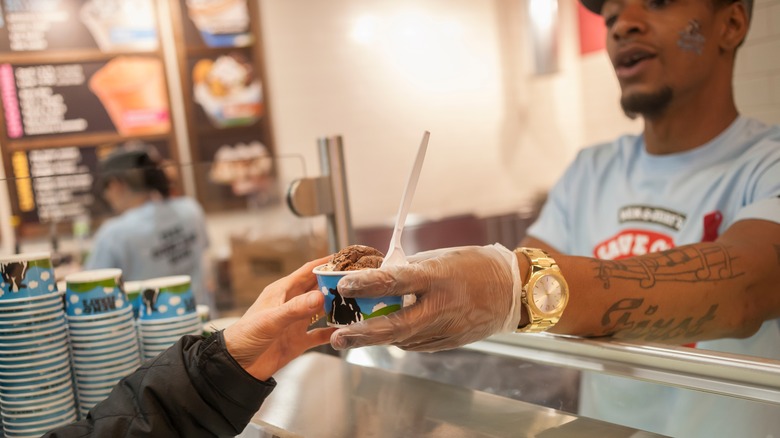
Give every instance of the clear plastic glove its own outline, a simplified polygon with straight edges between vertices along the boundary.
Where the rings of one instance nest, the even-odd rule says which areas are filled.
[[[500,244],[481,247],[459,247],[425,252],[409,257],[410,264],[356,272],[343,278],[338,285],[339,293],[346,297],[368,297],[397,296],[412,293],[418,298],[414,304],[389,315],[370,319],[341,328],[331,335],[331,345],[338,350],[372,345],[391,344],[412,351],[435,351],[455,348],[487,337],[502,331],[513,331],[520,319],[520,307],[518,303],[521,285],[519,269],[514,253]]]

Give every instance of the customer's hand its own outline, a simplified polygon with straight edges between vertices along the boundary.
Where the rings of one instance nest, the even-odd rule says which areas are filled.
[[[520,275],[514,253],[499,244],[482,247],[463,247],[425,252],[409,258],[409,264],[372,270],[361,271],[345,276],[338,284],[339,293],[346,297],[377,297],[415,293],[417,298],[416,303],[388,315],[370,319],[338,329],[331,337],[331,343],[337,350],[371,345],[392,344],[408,350],[421,351],[434,351],[455,348],[487,337],[500,331],[508,331],[520,321],[520,306],[515,304],[515,297],[519,297]]]
[[[313,268],[327,261],[327,257],[306,264],[291,274],[266,287],[255,302],[239,321],[223,331],[226,346],[231,355],[248,373],[260,380],[266,380],[279,369],[310,348],[327,343],[331,334],[336,329],[330,328],[308,329],[315,315],[324,313],[324,296],[317,288],[316,276],[312,273]]]

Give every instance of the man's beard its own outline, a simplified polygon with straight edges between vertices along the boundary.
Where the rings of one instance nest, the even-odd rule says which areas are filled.
[[[673,92],[670,87],[665,87],[654,93],[649,93],[635,94],[621,97],[621,106],[626,115],[632,119],[634,119],[640,115],[647,119],[651,119],[661,115],[672,100]]]

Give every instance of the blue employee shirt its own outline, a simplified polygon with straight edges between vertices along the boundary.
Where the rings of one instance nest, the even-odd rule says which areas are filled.
[[[92,250],[85,264],[84,269],[121,268],[126,281],[142,280],[173,275],[190,275],[194,294],[198,303],[209,304],[202,271],[202,258],[208,242],[203,211],[198,203],[191,198],[182,197],[159,201],[151,201],[125,212],[119,216],[108,220],[99,229],[95,236]]]
[[[669,249],[676,246],[713,240],[735,222],[744,219],[760,219],[780,223],[780,128],[740,116],[730,127],[710,142],[690,151],[666,155],[652,155],[646,152],[643,136],[622,136],[614,142],[582,150],[560,180],[553,188],[539,218],[528,230],[528,234],[567,254],[608,259],[618,259]],[[773,406],[592,373],[582,373],[581,414],[673,436],[770,436],[780,430],[780,408]],[[749,339],[725,339],[698,343],[698,348],[780,359],[780,320],[766,321],[757,333]]]

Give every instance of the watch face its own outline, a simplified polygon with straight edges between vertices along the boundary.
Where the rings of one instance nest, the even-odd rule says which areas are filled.
[[[548,313],[553,313],[558,310],[563,306],[565,299],[561,285],[556,277],[549,275],[545,275],[536,282],[533,288],[533,300],[535,305],[541,312]]]

